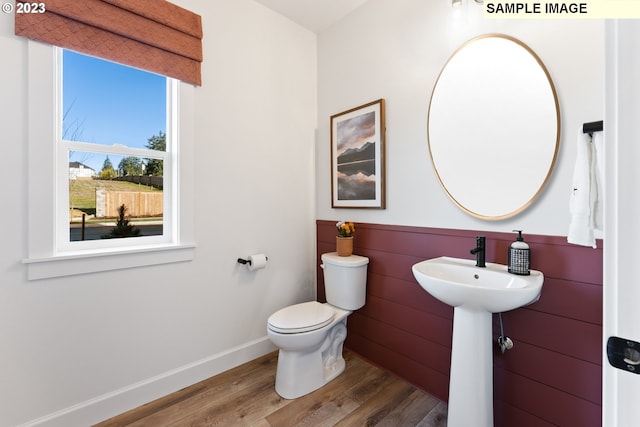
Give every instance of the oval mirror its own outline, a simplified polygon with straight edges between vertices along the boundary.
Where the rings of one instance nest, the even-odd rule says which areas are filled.
[[[430,154],[437,177],[448,195],[462,210],[478,218],[493,220],[508,218],[521,212],[529,206],[541,192],[553,169],[558,151],[560,131],[560,120],[557,96],[550,75],[537,55],[523,43],[509,36],[492,34],[478,37],[467,42],[450,57],[437,79],[430,102],[428,117],[428,141]]]

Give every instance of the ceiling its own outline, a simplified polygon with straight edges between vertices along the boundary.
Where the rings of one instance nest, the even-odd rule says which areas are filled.
[[[334,24],[362,4],[368,0],[255,0],[259,3],[287,17],[302,26],[316,33],[318,33]]]

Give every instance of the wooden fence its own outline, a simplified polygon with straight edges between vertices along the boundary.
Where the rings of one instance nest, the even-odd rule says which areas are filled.
[[[127,216],[134,217],[147,217],[162,216],[163,212],[163,192],[157,192],[112,191],[103,188],[96,188],[96,218],[106,218],[117,217],[119,208],[123,203],[127,209]]]
[[[163,189],[163,176],[139,175],[141,176],[135,175],[127,176],[116,177],[112,180],[119,181],[124,181],[136,183],[154,187],[159,189]]]

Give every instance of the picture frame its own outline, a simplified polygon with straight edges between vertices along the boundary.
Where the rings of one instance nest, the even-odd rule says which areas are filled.
[[[332,208],[361,208],[384,209],[386,201],[385,194],[385,107],[384,98],[374,101],[331,116],[331,178]]]

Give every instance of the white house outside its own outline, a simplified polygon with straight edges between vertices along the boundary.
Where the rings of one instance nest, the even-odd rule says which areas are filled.
[[[91,178],[95,177],[97,175],[94,169],[80,162],[75,161],[73,162],[69,162],[69,179],[71,180]]]

